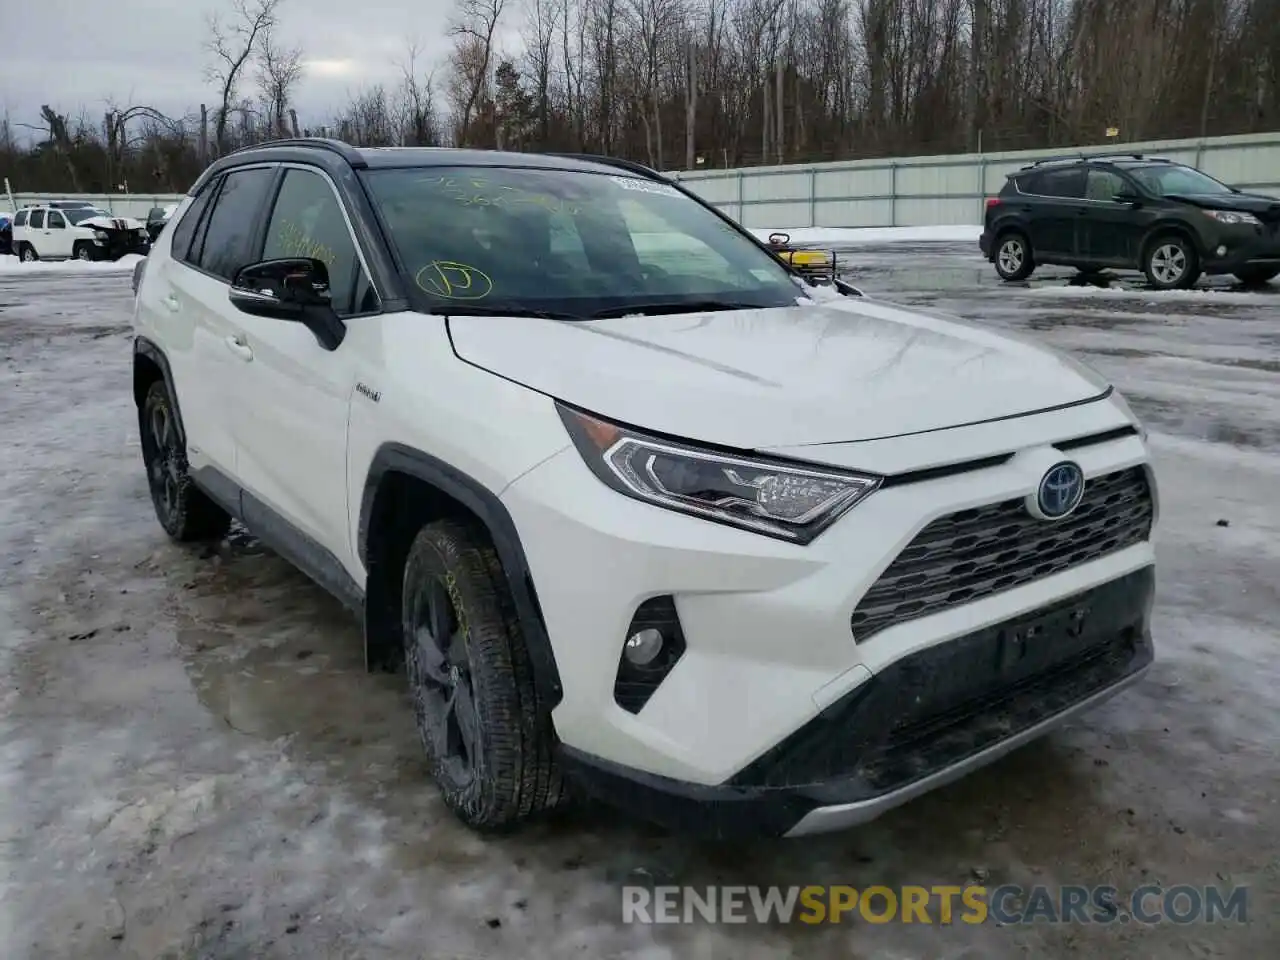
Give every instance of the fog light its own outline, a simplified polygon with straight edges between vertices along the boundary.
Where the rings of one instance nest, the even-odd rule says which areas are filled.
[[[656,628],[646,628],[635,633],[627,638],[624,649],[624,654],[628,662],[637,666],[645,666],[653,662],[662,651],[664,640],[662,633]]]
[[[1227,251],[1227,247],[1224,245],[1219,245],[1216,250],[1216,254],[1220,257],[1226,255]]]

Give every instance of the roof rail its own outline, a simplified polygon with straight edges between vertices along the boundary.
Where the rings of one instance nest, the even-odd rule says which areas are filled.
[[[299,138],[288,138],[266,141],[239,148],[226,156],[232,156],[256,150],[284,147],[307,147],[324,149],[342,156],[353,167],[365,168],[368,163],[358,149],[349,143],[332,138],[310,137]]]
[[[572,153],[552,152],[544,155],[570,159],[588,161],[616,167],[642,176],[648,179],[666,182],[668,178],[654,169],[634,161],[612,157],[582,153]]]

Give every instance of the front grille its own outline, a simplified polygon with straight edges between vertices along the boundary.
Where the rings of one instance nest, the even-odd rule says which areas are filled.
[[[889,627],[1023,585],[1142,542],[1150,536],[1154,514],[1151,491],[1144,468],[1136,467],[1090,479],[1080,505],[1067,519],[1043,522],[1027,513],[1022,497],[951,514],[929,523],[894,560],[857,604],[850,621],[854,637],[858,643]]]

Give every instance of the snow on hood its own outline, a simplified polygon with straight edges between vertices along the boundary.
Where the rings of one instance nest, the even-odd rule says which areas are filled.
[[[99,216],[89,217],[79,222],[78,226],[112,230],[119,229],[132,230],[143,229],[143,224],[136,219],[125,217],[118,217],[105,214]]]
[[[622,318],[583,322],[475,316],[450,316],[449,329],[460,358],[546,394],[631,425],[686,438],[748,449],[842,442],[891,437],[1027,414],[1096,398],[1106,390],[1107,382],[1088,368],[1037,343],[991,332],[979,326],[925,314],[868,299],[847,300],[836,304]]]

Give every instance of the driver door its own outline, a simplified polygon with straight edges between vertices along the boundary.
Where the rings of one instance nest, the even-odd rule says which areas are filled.
[[[46,214],[46,230],[45,235],[49,238],[42,243],[49,248],[46,253],[42,247],[41,254],[50,258],[70,258],[73,254],[74,243],[72,233],[63,214],[57,210],[49,209]]]
[[[243,366],[243,414],[236,422],[238,468],[246,491],[351,569],[346,457],[349,408],[357,379],[359,348],[352,335],[334,350],[325,349],[305,324],[236,311],[234,320],[253,359]],[[344,319],[376,312],[379,308],[337,194],[327,177],[315,170],[291,166],[285,170],[267,222],[261,260],[303,256],[321,260],[328,267],[333,308]]]

